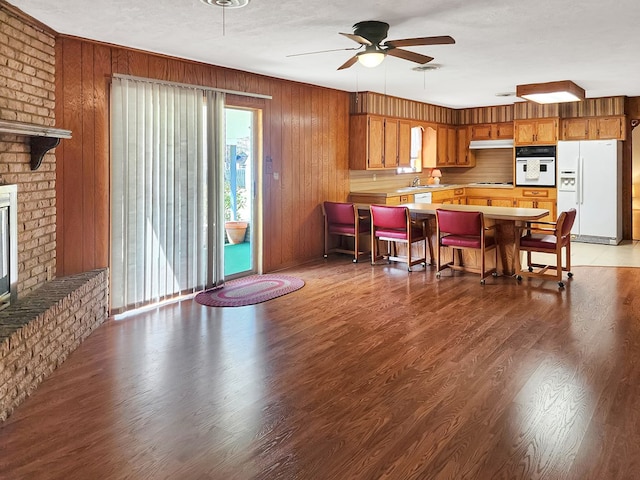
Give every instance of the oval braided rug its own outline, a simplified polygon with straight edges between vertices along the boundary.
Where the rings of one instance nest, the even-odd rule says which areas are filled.
[[[225,283],[222,287],[218,287],[201,292],[196,295],[195,299],[198,303],[206,306],[221,307],[235,307],[256,304],[293,292],[303,287],[305,283],[303,280],[292,276],[273,274],[266,274],[262,275],[255,275],[234,280]]]

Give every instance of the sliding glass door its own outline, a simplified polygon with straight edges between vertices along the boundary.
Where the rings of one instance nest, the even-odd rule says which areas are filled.
[[[111,137],[112,141],[111,204],[111,304],[113,313],[200,290],[223,283],[223,170],[225,146],[224,131],[224,93],[177,85],[168,85],[151,81],[116,77],[112,84]]]
[[[256,138],[257,112],[249,109],[225,108],[225,132],[226,144],[224,174],[224,216],[225,222],[224,275],[227,279],[256,272],[256,247],[258,226],[256,185],[257,169]]]

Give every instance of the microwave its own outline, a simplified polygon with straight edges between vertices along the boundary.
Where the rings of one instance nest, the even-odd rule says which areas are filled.
[[[516,147],[515,156],[515,176],[516,186],[556,187],[556,146],[529,146],[527,147]]]

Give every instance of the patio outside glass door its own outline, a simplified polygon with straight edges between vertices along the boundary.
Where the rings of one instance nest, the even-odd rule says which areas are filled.
[[[224,175],[224,208],[225,232],[224,261],[224,277],[227,279],[256,272],[256,244],[258,227],[255,196],[256,174],[255,133],[254,129],[256,113],[252,110],[226,107],[225,112],[226,138],[226,147]]]

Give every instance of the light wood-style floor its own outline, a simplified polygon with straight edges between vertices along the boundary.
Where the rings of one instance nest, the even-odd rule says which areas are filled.
[[[640,268],[574,267],[575,277],[560,291],[554,281],[525,280],[519,285],[511,278],[492,278],[482,287],[474,274],[445,274],[437,281],[433,268],[408,273],[404,267],[352,264],[347,256],[336,256],[285,272],[303,278],[307,285],[297,292],[256,306],[224,309],[205,308],[188,300],[104,324],[0,427],[0,479],[372,479],[640,479]]]

